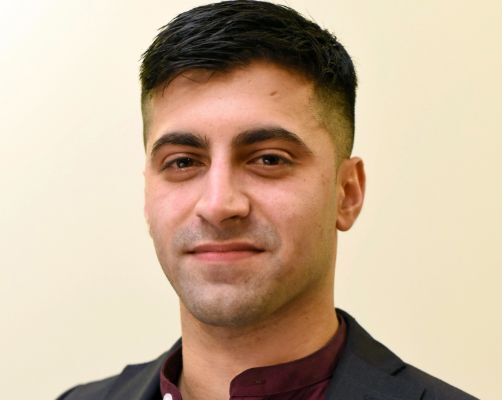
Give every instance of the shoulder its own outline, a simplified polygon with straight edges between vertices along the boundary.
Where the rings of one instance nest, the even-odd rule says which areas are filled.
[[[349,393],[353,398],[365,398],[375,400],[394,398],[416,400],[475,400],[476,398],[434,377],[403,361],[384,345],[376,340],[347,313],[342,310],[337,309],[337,313],[343,318],[347,327],[347,340],[334,376],[330,385],[331,398],[347,398]]]
[[[398,374],[404,379],[416,382],[424,387],[424,391],[423,400],[475,400],[476,398],[453,386],[411,365],[406,364],[402,371]]]
[[[93,399],[97,400],[104,399],[110,388],[116,380],[118,375],[109,378],[76,386],[68,390],[59,396],[56,400],[82,400]]]
[[[68,390],[59,396],[56,400],[94,400],[115,399],[140,398],[154,398],[160,387],[160,370],[163,363],[172,350],[172,349],[154,360],[146,363],[127,365],[120,374],[104,379],[84,384],[78,385]],[[177,343],[173,348],[179,344]]]

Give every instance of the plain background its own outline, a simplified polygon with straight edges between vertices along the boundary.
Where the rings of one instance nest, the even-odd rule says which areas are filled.
[[[142,176],[143,158],[138,77],[139,58],[158,30],[176,14],[202,2],[191,1],[87,0],[0,0],[0,211],[1,397],[11,399],[52,399],[69,386],[119,372],[126,363],[148,361],[167,349],[179,335],[177,300],[157,263],[142,214]],[[483,399],[502,398],[501,372],[502,346],[501,277],[502,176],[501,172],[502,6],[499,0],[460,1],[456,0],[312,0],[287,3],[335,33],[353,56],[360,77],[355,154],[365,159],[368,176],[366,205],[354,229],[340,237],[336,298],[337,305],[351,312],[371,333],[407,361]]]

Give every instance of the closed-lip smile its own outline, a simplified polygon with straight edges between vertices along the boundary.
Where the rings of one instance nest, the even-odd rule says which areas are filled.
[[[202,243],[191,248],[187,252],[188,254],[205,261],[233,261],[253,256],[261,253],[265,250],[247,242],[212,242],[210,243]]]

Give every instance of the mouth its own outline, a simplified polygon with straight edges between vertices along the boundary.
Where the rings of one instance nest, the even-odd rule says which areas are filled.
[[[186,253],[199,260],[204,261],[215,262],[234,261],[251,257],[263,253],[265,250],[250,243],[242,242],[229,242],[225,243],[206,243],[195,246]]]

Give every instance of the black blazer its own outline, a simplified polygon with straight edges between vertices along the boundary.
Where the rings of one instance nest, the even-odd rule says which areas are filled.
[[[345,320],[347,327],[347,340],[328,388],[326,399],[347,400],[471,400],[476,399],[456,388],[405,363],[382,344],[375,340],[346,312],[337,308],[337,313]],[[157,400],[161,398],[159,376],[161,367],[170,352],[180,344],[179,340],[171,349],[152,362],[127,366],[119,375],[73,388],[61,395],[57,400]]]

